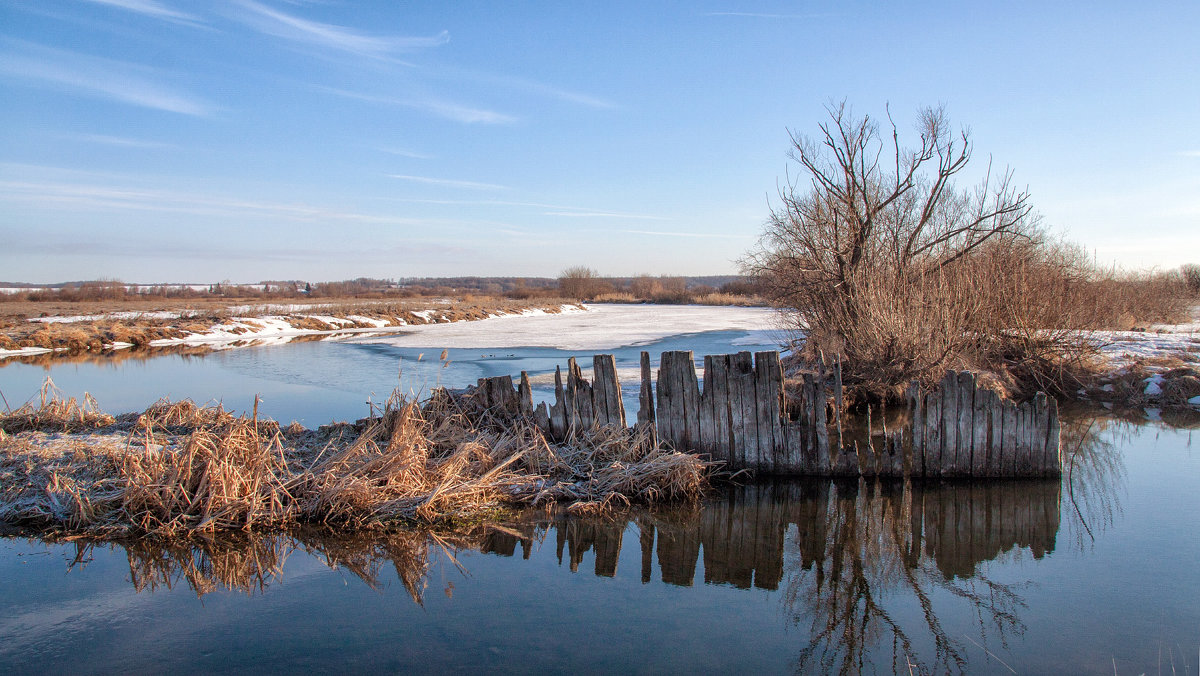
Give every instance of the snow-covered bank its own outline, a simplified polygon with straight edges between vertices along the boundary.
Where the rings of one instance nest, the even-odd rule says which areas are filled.
[[[1079,390],[1079,398],[1113,404],[1146,408],[1147,415],[1153,418],[1159,407],[1190,407],[1200,409],[1200,321],[1176,325],[1158,325],[1145,332],[1126,332],[1102,331],[1091,334],[1105,360],[1105,372],[1095,387]]]
[[[564,304],[560,306],[527,308],[511,311],[497,310],[464,314],[452,306],[404,312],[405,316],[391,315],[373,317],[351,313],[342,315],[302,313],[238,316],[201,328],[168,327],[171,336],[142,342],[148,347],[201,346],[215,350],[254,345],[282,344],[301,338],[323,337],[342,339],[360,334],[393,333],[431,325],[472,322],[492,322],[506,319],[548,317],[584,312],[586,308],[575,304]],[[194,322],[184,310],[178,313],[133,313],[119,312],[102,315],[82,315],[32,318],[28,321],[45,324],[64,325],[111,320],[130,320],[134,325],[139,318],[168,321],[173,319]],[[0,349],[0,359],[72,351],[66,347],[23,346],[13,349]],[[102,342],[104,351],[132,348],[134,343],[118,340]],[[321,306],[320,310],[330,313],[333,308]]]

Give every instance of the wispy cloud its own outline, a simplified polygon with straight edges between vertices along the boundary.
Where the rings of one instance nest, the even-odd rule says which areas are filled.
[[[565,88],[559,87],[538,81],[520,77],[490,74],[450,67],[443,67],[432,75],[486,83],[502,87],[519,90],[545,97],[557,99],[597,109],[613,109],[619,107],[612,102],[599,97]]]
[[[394,201],[414,203],[461,206],[494,206],[545,209],[542,215],[549,216],[576,217],[600,217],[634,219],[644,220],[667,221],[672,219],[662,216],[596,209],[589,207],[583,207],[528,201],[496,200],[494,199],[476,200],[416,198],[388,198]]]
[[[400,148],[380,148],[379,150],[382,152],[398,156],[424,160],[433,159],[434,156]]]
[[[741,235],[710,233],[679,232],[663,231],[634,230],[624,230],[625,233],[630,234],[656,236],[714,239],[746,239],[751,236],[745,235]]]
[[[416,219],[335,209],[299,203],[268,202],[139,187],[90,183],[44,181],[0,181],[0,202],[33,204],[42,207],[164,212],[211,216],[240,217],[255,216],[294,221],[317,222],[351,222],[368,224],[429,225],[432,219]]]
[[[166,149],[179,148],[175,145],[167,143],[99,134],[69,134],[62,137],[84,142],[123,147],[146,149]]]
[[[1189,151],[1181,151],[1176,154],[1186,157],[1200,157],[1200,150],[1191,150]]]
[[[38,238],[18,237],[12,241],[12,253],[57,257],[72,256],[115,258],[137,258],[144,262],[165,259],[180,259],[179,265],[183,266],[197,259],[216,262],[245,261],[260,263],[267,261],[321,263],[328,264],[331,258],[355,261],[356,265],[365,262],[393,263],[398,260],[414,260],[434,256],[455,257],[474,253],[474,249],[453,243],[424,242],[407,239],[402,245],[381,247],[348,244],[340,247],[321,246],[315,247],[256,246],[242,242],[198,244],[194,242],[181,243],[152,239],[116,239],[110,238],[82,239],[76,236],[55,238],[41,234]]]
[[[384,105],[401,107],[423,111],[444,118],[463,123],[506,124],[515,122],[517,118],[498,112],[471,107],[443,100],[435,97],[407,98],[374,95],[334,88],[317,86],[315,89],[339,96]]]
[[[743,12],[706,12],[703,16],[724,16],[775,19],[800,19],[823,18],[833,15],[829,13],[788,14]]]
[[[116,60],[94,57],[20,41],[12,41],[8,43],[18,48],[0,52],[0,75],[29,80],[39,84],[104,98],[142,107],[195,116],[206,116],[215,108],[204,100],[155,81],[157,77],[163,77],[157,70]]]
[[[402,105],[426,111],[441,117],[466,123],[503,124],[514,123],[518,118],[505,114],[470,107],[434,98],[429,98],[421,100],[406,101]]]
[[[665,217],[641,214],[617,212],[605,211],[590,211],[581,210],[577,211],[552,211],[544,212],[543,215],[560,217],[605,218],[629,219],[644,220],[659,220],[657,221],[670,220]]]
[[[260,32],[296,42],[373,58],[383,58],[396,54],[439,46],[449,41],[449,34],[445,31],[433,36],[421,37],[395,36],[372,36],[344,27],[305,19],[272,8],[253,0],[241,0],[236,4],[246,10],[242,15],[243,22]]]
[[[193,24],[201,22],[199,18],[193,15],[173,9],[156,0],[85,0],[92,3],[110,6],[137,13],[154,18],[179,23],[188,23]]]
[[[507,186],[472,181],[436,178],[410,175],[394,174],[389,174],[388,177],[422,184],[482,190],[508,190]]]

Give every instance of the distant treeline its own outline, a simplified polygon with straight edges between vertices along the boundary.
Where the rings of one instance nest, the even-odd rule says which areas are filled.
[[[257,299],[265,300],[315,298],[389,298],[490,296],[520,299],[563,298],[608,302],[630,302],[744,304],[754,302],[755,286],[751,278],[734,275],[712,276],[673,276],[601,277],[585,268],[571,268],[557,278],[535,277],[422,277],[390,279],[364,278],[327,282],[308,282],[301,280],[266,280],[251,284],[224,281],[208,284],[135,284],[116,279],[76,281],[40,285],[20,282],[0,282],[0,301],[61,302],[111,301],[140,298],[199,299],[208,298]],[[588,272],[582,278],[578,273],[581,269]]]

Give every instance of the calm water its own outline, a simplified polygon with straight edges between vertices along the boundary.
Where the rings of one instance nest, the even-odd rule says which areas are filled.
[[[258,538],[239,536],[177,545],[49,543],[12,537],[0,539],[0,672],[404,671],[589,672],[1013,673],[1200,674],[1200,459],[1189,431],[1078,418],[1065,427],[1064,446],[1074,453],[1062,481],[936,484],[776,482],[729,488],[693,508],[639,513],[602,521],[539,513],[468,535],[448,536],[414,531],[336,539],[308,531]],[[400,361],[455,386],[485,375],[549,369],[566,358],[555,350],[509,350],[501,356],[452,354],[450,368],[405,351],[350,343],[306,343],[194,357],[55,366],[49,373],[68,393],[95,392],[107,410],[138,409],[161,394],[226,401],[260,391],[268,414],[311,424],[366,414],[366,392],[390,392]],[[0,367],[0,382],[10,403],[18,389],[35,390],[47,372],[36,365]],[[650,351],[683,347],[699,353],[727,351],[734,334],[670,339]],[[641,347],[615,351],[624,365],[633,364]]]
[[[468,536],[436,537],[419,531],[339,539],[309,533],[196,542],[164,549],[145,544],[54,544],[14,538],[0,540],[0,665],[5,672],[405,671],[436,672],[465,669],[510,672],[904,672],[1028,673],[1114,673],[1196,673],[1200,647],[1200,537],[1198,531],[1200,462],[1188,432],[1096,422],[1085,435],[1068,477],[1058,481],[918,485],[784,481],[731,488],[700,506],[599,521],[542,514]]]
[[[369,415],[368,401],[380,404],[395,390],[420,395],[437,386],[460,387],[475,384],[479,378],[505,375],[552,374],[557,365],[565,369],[569,357],[576,356],[589,378],[593,352],[579,353],[552,348],[450,349],[444,362],[439,347],[403,347],[350,340],[297,342],[284,345],[250,347],[200,354],[165,351],[147,359],[144,353],[119,352],[107,357],[71,361],[42,358],[0,360],[0,391],[13,409],[37,395],[47,376],[69,397],[91,393],[104,411],[115,413],[141,411],[160,397],[222,403],[230,411],[248,411],[253,407],[255,393],[261,397],[260,411],[284,424],[295,419],[310,428],[337,420],[352,420]],[[673,336],[640,346],[624,346],[604,351],[615,355],[630,419],[636,410],[639,381],[636,371],[642,350],[649,351],[656,364],[660,352],[670,350],[692,350],[698,356],[749,350],[777,349],[778,345],[763,343],[744,344],[749,334],[743,331],[714,331]],[[544,378],[534,389],[535,401],[553,398],[553,378]]]

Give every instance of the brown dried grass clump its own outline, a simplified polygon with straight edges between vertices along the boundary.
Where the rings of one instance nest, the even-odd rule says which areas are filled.
[[[162,536],[276,528],[312,522],[349,530],[383,528],[398,521],[437,523],[473,518],[498,506],[572,502],[571,510],[592,512],[632,504],[696,499],[702,492],[711,465],[697,457],[660,448],[645,430],[604,428],[577,434],[563,443],[551,442],[533,422],[519,418],[504,421],[476,408],[468,395],[440,394],[423,404],[393,395],[381,416],[343,426],[319,448],[303,446],[319,436],[290,429],[285,436],[274,421],[232,416],[220,407],[162,400],[137,417],[120,448],[103,450],[65,450],[70,443],[15,437],[0,440],[5,471],[0,476],[0,520],[30,527],[96,534],[148,534]],[[52,399],[42,402],[47,411],[74,410]],[[50,421],[63,419],[36,411],[26,414]]]
[[[136,425],[142,429],[165,428],[196,428],[206,426],[214,426],[227,425],[233,422],[235,418],[232,414],[224,410],[221,404],[201,406],[189,400],[173,402],[166,398],[161,398],[136,417]]]
[[[0,418],[0,430],[11,434],[35,430],[74,432],[110,426],[116,421],[114,417],[100,411],[95,399],[85,393],[82,403],[74,398],[64,398],[51,379],[47,378],[44,382],[36,406],[31,400],[15,410],[7,410]]]
[[[156,445],[153,433],[146,431],[141,451],[126,454],[121,470],[124,486],[121,517],[137,530],[148,533],[169,535],[184,531],[206,531],[253,527],[257,523],[276,525],[288,522],[296,503],[287,490],[288,471],[277,433],[268,437],[261,434],[256,420],[242,417],[221,425],[200,427],[191,433],[179,448]]]

